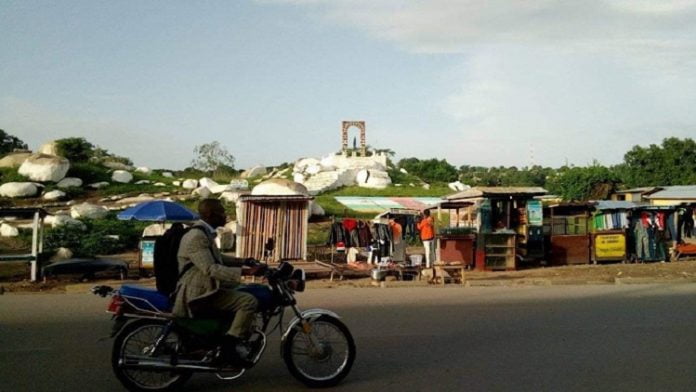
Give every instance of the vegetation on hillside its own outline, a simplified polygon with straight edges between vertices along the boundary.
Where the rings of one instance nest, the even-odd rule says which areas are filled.
[[[28,148],[27,144],[20,139],[15,136],[8,134],[4,130],[0,129],[0,156],[12,152],[16,149],[26,149]]]

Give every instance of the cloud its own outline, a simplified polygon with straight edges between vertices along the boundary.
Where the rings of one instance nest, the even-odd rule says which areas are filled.
[[[357,29],[374,38],[390,42],[405,51],[420,55],[453,54],[460,56],[459,66],[441,71],[453,86],[441,99],[441,110],[455,122],[453,126],[461,138],[448,156],[462,157],[462,149],[467,150],[465,160],[494,165],[528,163],[531,149],[537,160],[544,164],[557,165],[567,160],[584,165],[596,158],[608,163],[620,161],[624,152],[634,144],[657,143],[666,136],[692,136],[696,126],[696,117],[691,109],[696,100],[696,0],[596,0],[574,1],[539,0],[520,1],[498,0],[430,0],[414,1],[378,0],[364,1],[332,0],[320,1],[282,0],[279,2],[307,8],[326,22]]]
[[[89,113],[76,111],[71,113],[55,110],[28,100],[8,96],[0,98],[0,117],[3,121],[0,127],[28,143],[31,149],[37,149],[41,144],[57,139],[69,137],[84,137],[89,141],[114,153],[130,158],[138,165],[148,165],[152,167],[182,168],[188,164],[189,160],[182,161],[181,156],[191,157],[191,148],[153,129],[145,129],[120,121],[113,120]]]

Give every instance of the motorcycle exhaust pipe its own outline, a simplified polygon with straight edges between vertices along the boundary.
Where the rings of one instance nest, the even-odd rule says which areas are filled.
[[[203,372],[219,372],[233,370],[239,370],[237,369],[222,369],[218,367],[199,365],[201,364],[187,363],[182,363],[172,364],[168,362],[155,360],[130,360],[124,361],[122,358],[119,362],[119,366],[125,369],[147,370],[166,371],[181,371],[185,370]]]

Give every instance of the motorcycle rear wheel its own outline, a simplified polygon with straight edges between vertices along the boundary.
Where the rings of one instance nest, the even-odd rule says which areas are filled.
[[[181,387],[191,376],[191,372],[180,372],[145,370],[125,369],[119,364],[126,354],[137,355],[142,355],[145,350],[153,344],[165,326],[165,322],[154,320],[139,320],[126,325],[116,337],[112,351],[112,368],[117,378],[129,391],[138,392],[153,392],[174,391]],[[179,336],[172,331],[167,339],[166,344],[170,345],[178,343]]]
[[[309,387],[316,388],[324,388],[337,385],[350,371],[356,356],[356,347],[352,336],[349,330],[339,319],[326,315],[322,315],[310,322],[311,328],[310,334],[305,334],[300,325],[290,331],[283,345],[283,359],[291,374],[300,381]],[[310,335],[317,344],[310,343]]]

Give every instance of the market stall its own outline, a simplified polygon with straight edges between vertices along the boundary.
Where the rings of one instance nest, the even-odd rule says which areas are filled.
[[[628,241],[627,230],[630,224],[629,217],[629,210],[637,206],[634,202],[620,201],[598,201],[594,203],[594,209],[591,219],[591,232],[592,262],[595,264],[602,262],[624,262],[627,258]]]
[[[521,263],[532,263],[544,258],[543,213],[541,201],[535,199],[536,196],[546,195],[547,190],[537,187],[476,187],[446,197],[444,203],[467,203],[471,205],[460,207],[455,215],[450,217],[452,227],[474,227],[476,234],[475,267],[480,270],[510,270],[517,269]]]
[[[548,206],[549,240],[548,259],[551,265],[557,265],[589,264],[591,260],[591,251],[590,218],[593,207],[592,203],[561,203]]]
[[[696,232],[694,223],[696,220],[696,203],[689,202],[687,203],[683,203],[676,207],[676,221],[677,225],[676,232],[676,244],[674,250],[673,259],[678,260],[683,257],[692,257],[696,256]]]
[[[666,261],[670,260],[670,251],[678,241],[678,218],[677,207],[673,206],[637,206],[631,209],[632,218],[629,224],[629,231],[631,238],[629,250],[632,259],[639,262]]]
[[[467,268],[473,268],[475,264],[476,232],[476,228],[473,223],[472,214],[475,213],[471,207],[476,203],[470,202],[453,202],[443,201],[437,205],[437,209],[440,214],[445,209],[449,216],[449,223],[447,227],[439,228],[436,237],[436,242],[437,260],[446,263],[460,263]]]
[[[237,238],[236,256],[242,258],[255,258],[260,260],[265,259],[270,261],[291,260],[305,260],[307,253],[307,237],[309,213],[309,203],[313,198],[309,196],[299,195],[269,196],[257,195],[241,195],[237,205]]]

